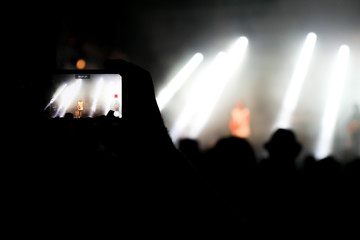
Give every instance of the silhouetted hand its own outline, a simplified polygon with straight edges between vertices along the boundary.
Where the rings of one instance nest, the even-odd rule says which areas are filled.
[[[125,98],[125,102],[123,104],[123,115],[126,126],[129,126],[133,134],[137,135],[138,137],[142,136],[147,139],[151,138],[157,141],[165,141],[161,144],[173,145],[164,123],[159,109],[156,100],[151,74],[146,70],[136,65],[121,59],[111,59],[104,62],[104,66],[106,70],[118,72],[122,77]]]

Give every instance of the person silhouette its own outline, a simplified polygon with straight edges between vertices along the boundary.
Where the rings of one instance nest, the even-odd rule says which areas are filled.
[[[300,153],[302,146],[297,140],[294,131],[288,129],[284,129],[280,128],[275,131],[268,142],[265,143],[264,146],[268,153],[268,158],[262,161],[268,161],[268,163],[276,168],[272,169],[275,171],[281,171],[285,172],[293,170],[295,167],[295,161]]]
[[[84,109],[84,105],[82,100],[80,99],[77,103],[77,110],[76,114],[77,118],[81,118],[82,117],[82,113]]]
[[[121,225],[120,218],[130,224],[136,222],[136,227],[163,226],[184,227],[173,223],[181,223],[184,217],[190,218],[197,222],[201,220],[220,221],[218,216],[231,211],[230,207],[198,173],[185,157],[176,148],[169,135],[156,102],[151,74],[137,65],[118,59],[105,61],[104,66],[105,71],[121,73],[125,97],[122,118],[113,117],[113,111],[99,117],[78,119],[68,118],[43,118],[30,122],[23,134],[28,140],[17,165],[17,172],[12,177],[18,179],[12,185],[12,189],[20,189],[16,204],[19,215],[36,216],[41,220],[35,222],[58,232],[68,224],[79,229],[84,226],[97,228]],[[30,218],[26,218],[29,228],[35,224]]]
[[[235,108],[232,109],[230,118],[229,123],[229,127],[231,134],[232,135],[241,138],[247,138],[249,137],[251,133],[250,128],[250,110],[244,106],[243,102],[237,100]]]
[[[225,198],[230,203],[234,210],[245,221],[253,223],[253,215],[257,198],[256,190],[257,188],[257,166],[255,153],[253,147],[247,139],[233,136],[229,136],[220,138],[215,145],[206,151],[206,155],[205,160],[207,164],[206,173],[205,175],[211,183]]]
[[[259,168],[259,179],[260,199],[267,199],[260,204],[259,205],[259,213],[261,217],[260,225],[275,227],[271,224],[279,224],[286,228],[295,226],[297,221],[300,221],[299,216],[299,208],[298,208],[300,196],[299,187],[300,179],[300,175],[295,163],[296,160],[303,146],[297,141],[295,133],[290,129],[277,129],[263,146],[268,151],[268,156],[260,161]]]

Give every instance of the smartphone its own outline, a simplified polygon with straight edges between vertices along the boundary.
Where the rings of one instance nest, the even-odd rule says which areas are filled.
[[[52,73],[51,77],[52,87],[50,91],[48,104],[45,106],[44,111],[48,111],[50,117],[55,118],[59,117],[60,118],[64,117],[66,113],[72,113],[73,118],[92,118],[111,113],[116,117],[123,118],[124,112],[124,90],[122,76],[118,73],[101,70],[63,70]]]

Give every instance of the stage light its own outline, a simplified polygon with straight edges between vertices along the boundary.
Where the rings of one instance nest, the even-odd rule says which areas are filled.
[[[304,80],[306,76],[313,52],[317,38],[316,34],[311,32],[307,36],[299,57],[296,67],[293,74],[284,99],[282,105],[280,112],[276,121],[273,128],[275,129],[280,128],[291,128],[291,118],[297,104]]]
[[[100,78],[100,79],[97,83],[95,87],[95,90],[93,102],[91,107],[91,111],[89,115],[89,117],[92,117],[94,113],[96,110],[96,106],[100,96],[102,88],[103,88],[103,78]]]
[[[208,120],[210,114],[227,83],[241,64],[248,44],[248,39],[245,37],[240,37],[235,43],[231,45],[229,49],[225,52],[220,52],[215,59],[202,73],[189,94],[188,101],[180,115],[176,120],[174,125],[169,133],[175,143],[180,137],[184,137],[186,135],[189,137],[196,137],[201,131]]]
[[[193,138],[197,138],[205,126],[217,102],[221,96],[226,85],[232,78],[235,72],[235,71],[239,71],[243,61],[248,44],[248,39],[245,37],[240,37],[228,50],[227,58],[223,62],[219,69],[218,76],[215,77],[212,82],[208,83],[207,90],[202,98],[203,102],[201,105],[202,106],[198,111],[195,119],[193,122],[189,131],[189,137]]]
[[[193,72],[200,64],[203,60],[203,55],[200,53],[196,53],[187,63],[177,74],[168,84],[168,85],[161,90],[157,98],[157,101],[160,111],[167,105],[169,101],[174,95],[181,87],[190,76]]]
[[[78,59],[78,61],[76,63],[76,68],[79,69],[84,69],[86,65],[86,61],[83,59]]]
[[[81,88],[82,80],[83,79],[79,79],[77,80],[65,89],[61,95],[60,100],[60,105],[57,111],[54,116],[54,117],[58,116],[63,117],[65,114],[68,108],[73,101],[76,95],[80,89]]]
[[[63,84],[62,86],[57,89],[50,101],[46,106],[44,109],[44,111],[55,101],[64,90],[67,86],[67,84]]]
[[[225,60],[226,55],[223,51],[217,54],[217,55],[214,61],[208,66],[204,69],[199,78],[197,78],[194,87],[190,91],[188,99],[187,97],[187,102],[184,107],[179,116],[176,120],[173,126],[170,131],[170,135],[175,143],[184,132],[184,131],[188,124],[196,113],[203,105],[203,101],[204,95],[210,83],[215,80],[218,80],[219,73],[221,68]]]
[[[339,49],[335,67],[332,76],[329,87],[328,95],[323,117],[322,117],[320,133],[317,143],[317,147],[315,153],[315,157],[320,160],[328,156],[332,153],[332,148],[334,133],[335,128],[338,115],[339,106],[341,101],[341,97],[344,84],[346,77],[348,62],[349,54],[350,50],[348,46],[342,45]]]
[[[110,82],[106,84],[104,93],[103,97],[105,109],[104,107],[104,115],[106,115],[109,111],[110,110],[113,99],[114,94],[113,90],[115,89],[115,86],[113,82]]]

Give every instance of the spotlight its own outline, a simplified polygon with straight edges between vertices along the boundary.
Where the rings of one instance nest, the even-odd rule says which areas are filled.
[[[89,115],[89,117],[92,117],[94,113],[96,110],[96,106],[100,96],[102,88],[103,88],[103,78],[100,78],[100,79],[97,83],[95,87],[95,92],[93,102],[91,107],[91,111]]]
[[[342,45],[339,49],[337,58],[335,66],[330,83],[327,100],[324,112],[321,123],[321,127],[316,149],[315,156],[318,160],[326,157],[330,155],[333,141],[334,132],[338,115],[338,112],[343,88],[347,71],[348,61],[350,48],[346,45]]]
[[[76,95],[80,89],[82,83],[82,79],[79,79],[77,80],[65,89],[61,95],[60,104],[60,105],[57,111],[54,116],[55,117],[59,115],[60,117],[64,117],[65,114],[68,108],[74,99]]]
[[[274,126],[274,129],[279,128],[291,128],[291,118],[294,111],[296,107],[302,86],[307,73],[309,64],[310,62],[317,38],[316,34],[311,32],[307,36],[304,44],[294,72],[291,79],[290,84],[288,88],[284,99],[282,105],[278,118]]]
[[[106,115],[109,111],[111,108],[111,106],[113,99],[114,94],[113,89],[115,89],[115,86],[113,82],[110,82],[106,84],[103,98],[104,102],[104,107],[105,105],[104,111],[104,115]]]
[[[189,77],[192,73],[199,65],[203,60],[203,55],[200,53],[196,53],[188,62],[178,73],[168,84],[166,87],[161,90],[157,98],[157,101],[160,111],[166,106],[175,93],[176,93]]]
[[[208,84],[207,90],[202,98],[203,102],[202,106],[198,112],[197,111],[197,116],[192,125],[189,131],[189,137],[193,138],[197,138],[206,124],[209,118],[227,83],[232,79],[233,75],[241,66],[244,58],[248,43],[248,39],[245,37],[240,37],[230,48],[227,52],[228,52],[227,58],[223,61],[218,73],[218,76],[215,76],[214,81]],[[221,79],[221,81],[218,80]]]
[[[185,133],[185,129],[188,128],[188,135],[191,137],[197,137],[206,123],[217,101],[221,95],[222,91],[242,62],[248,43],[248,39],[245,37],[240,37],[227,51],[227,53],[223,52],[218,53],[215,59],[202,73],[193,88],[189,94],[188,101],[180,115],[175,122],[175,123],[170,132],[171,136],[174,142]],[[189,123],[193,120],[192,124]]]
[[[58,98],[67,86],[67,84],[63,84],[62,86],[58,88],[48,104],[46,106],[44,109],[44,111]]]
[[[175,122],[170,132],[170,134],[174,142],[179,138],[190,121],[196,113],[199,108],[203,106],[203,98],[205,93],[206,95],[206,90],[211,82],[218,79],[219,74],[220,70],[223,65],[226,55],[223,51],[217,54],[217,55],[214,61],[206,68],[203,71],[198,79],[196,79],[195,86],[191,90],[189,94],[188,100],[179,116]]]

